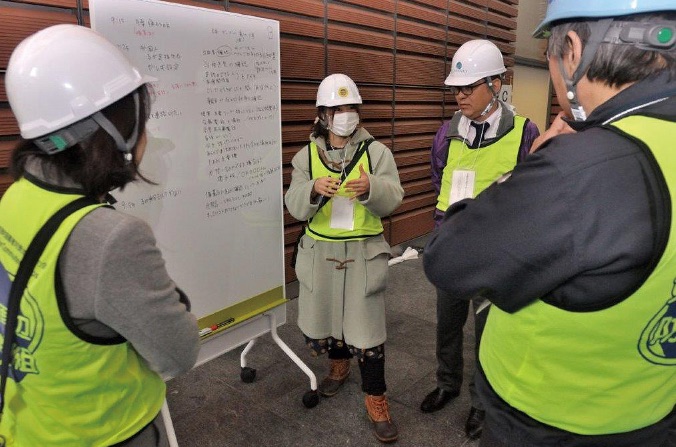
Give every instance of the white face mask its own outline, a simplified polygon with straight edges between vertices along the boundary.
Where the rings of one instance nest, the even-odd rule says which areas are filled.
[[[359,114],[356,112],[343,112],[341,113],[335,113],[333,116],[331,125],[329,128],[335,135],[345,137],[349,136],[353,133],[357,126],[359,122]]]

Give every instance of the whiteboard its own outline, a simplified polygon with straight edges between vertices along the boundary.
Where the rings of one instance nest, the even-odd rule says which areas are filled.
[[[235,330],[239,324],[269,309],[275,309],[283,323],[285,318],[281,136],[279,44],[279,25],[277,21],[152,0],[89,0],[92,27],[119,47],[141,71],[159,80],[152,83],[155,98],[147,127],[148,143],[140,169],[143,175],[159,185],[153,186],[140,181],[112,194],[118,201],[116,208],[144,219],[153,228],[171,276],[192,301],[192,311],[198,316],[202,336],[208,338]],[[233,338],[233,347],[260,333],[262,329],[250,330]]]

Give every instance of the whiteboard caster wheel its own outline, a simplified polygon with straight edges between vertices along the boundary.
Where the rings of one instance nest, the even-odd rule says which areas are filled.
[[[312,408],[316,406],[319,402],[319,396],[317,391],[311,390],[304,394],[302,399],[303,403],[306,408]]]
[[[256,374],[256,369],[255,369],[248,367],[243,367],[241,370],[240,377],[243,382],[247,383],[251,383],[255,380]]]

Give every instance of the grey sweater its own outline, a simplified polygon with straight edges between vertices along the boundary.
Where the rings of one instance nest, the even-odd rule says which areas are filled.
[[[169,276],[151,229],[144,221],[111,208],[101,207],[87,214],[75,227],[61,253],[59,271],[62,277],[69,314],[81,337],[94,336],[93,340],[104,338],[124,337],[158,374],[166,378],[176,376],[192,368],[196,361],[199,350],[198,328],[195,316],[189,312],[189,300],[177,290],[176,285]],[[27,172],[48,185],[60,188],[78,188],[71,180],[60,175],[39,159],[32,159],[26,166]]]

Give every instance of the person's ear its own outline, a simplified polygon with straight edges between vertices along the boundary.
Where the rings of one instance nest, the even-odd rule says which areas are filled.
[[[502,80],[499,78],[493,78],[489,84],[489,86],[491,89],[493,93],[497,95],[500,91],[502,84]]]
[[[563,58],[564,67],[570,78],[572,78],[573,74],[577,69],[580,64],[582,59],[583,45],[579,35],[573,31],[567,31],[565,42],[565,48]]]

